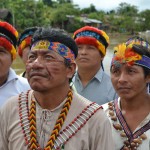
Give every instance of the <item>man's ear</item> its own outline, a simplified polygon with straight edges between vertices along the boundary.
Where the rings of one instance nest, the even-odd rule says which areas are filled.
[[[72,78],[76,70],[76,64],[75,63],[71,63],[69,67],[68,68],[67,76],[68,78]]]
[[[104,57],[104,56],[100,51],[101,61],[103,61]]]

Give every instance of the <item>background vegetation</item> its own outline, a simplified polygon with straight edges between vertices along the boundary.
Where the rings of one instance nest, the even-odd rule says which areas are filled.
[[[97,10],[94,5],[91,4],[88,8],[80,9],[78,5],[74,5],[72,1],[73,0],[17,0],[0,0],[0,9],[8,9],[11,13],[13,17],[10,21],[18,30],[19,31],[21,31],[28,27],[35,26],[51,26],[56,27],[63,28],[69,32],[73,32],[74,31],[78,28],[84,25],[82,21],[80,20],[80,16],[83,14],[92,19],[97,19],[103,22],[104,25],[109,25],[109,28],[110,32],[116,31],[119,32],[128,32],[133,33],[141,31],[145,31],[149,29],[150,25],[150,10],[145,10],[141,12],[140,13],[137,7],[126,3],[120,3],[117,9],[109,11],[110,12],[105,12],[102,10]],[[74,21],[68,23],[69,19],[69,15],[74,17]]]

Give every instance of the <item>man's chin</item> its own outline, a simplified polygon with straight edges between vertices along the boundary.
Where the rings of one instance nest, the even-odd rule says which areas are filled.
[[[43,89],[42,84],[38,83],[33,83],[29,85],[31,86],[31,88],[35,91],[39,91],[40,92],[44,91],[44,87]]]

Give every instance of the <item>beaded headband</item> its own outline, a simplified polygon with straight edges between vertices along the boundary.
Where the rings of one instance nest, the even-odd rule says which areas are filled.
[[[115,52],[114,50],[114,55],[112,59],[111,66],[116,65],[114,66],[120,67],[121,65],[121,64],[125,63],[129,65],[133,65],[136,64],[147,68],[150,69],[150,58],[144,55],[141,56],[141,55],[135,52],[134,52],[133,48],[133,44],[126,45],[124,42],[123,44],[121,44],[114,48]]]
[[[104,56],[106,55],[106,48],[108,47],[109,43],[109,38],[107,34],[102,30],[100,30],[97,28],[89,26],[86,26],[84,27],[80,29],[79,29],[75,32],[73,37],[74,37],[76,43],[79,44],[86,44],[93,45],[99,49]]]
[[[126,41],[126,45],[132,44],[139,45],[144,46],[142,47],[150,48],[150,44],[148,43],[149,42],[140,37],[136,36],[135,36],[130,38]]]
[[[66,59],[70,62],[74,62],[75,60],[75,56],[73,52],[73,51],[63,44],[58,42],[51,42],[47,40],[40,40],[36,42],[32,45],[31,49],[32,51],[37,50],[52,50],[54,51]]]

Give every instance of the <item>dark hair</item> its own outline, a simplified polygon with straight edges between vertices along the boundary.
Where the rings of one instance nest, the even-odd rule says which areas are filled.
[[[46,39],[51,41],[52,42],[59,42],[65,45],[70,48],[73,52],[75,56],[75,58],[77,57],[78,53],[78,48],[75,42],[71,36],[66,32],[62,29],[50,28],[51,27],[45,28],[41,27],[37,29],[34,34],[32,38],[31,46],[34,42],[35,42],[42,39]]]
[[[141,45],[138,45],[134,44],[132,48],[135,52],[141,55],[144,55],[150,58],[150,49],[147,48]],[[143,66],[140,66],[143,68],[145,77],[150,74],[150,69],[147,68]]]

